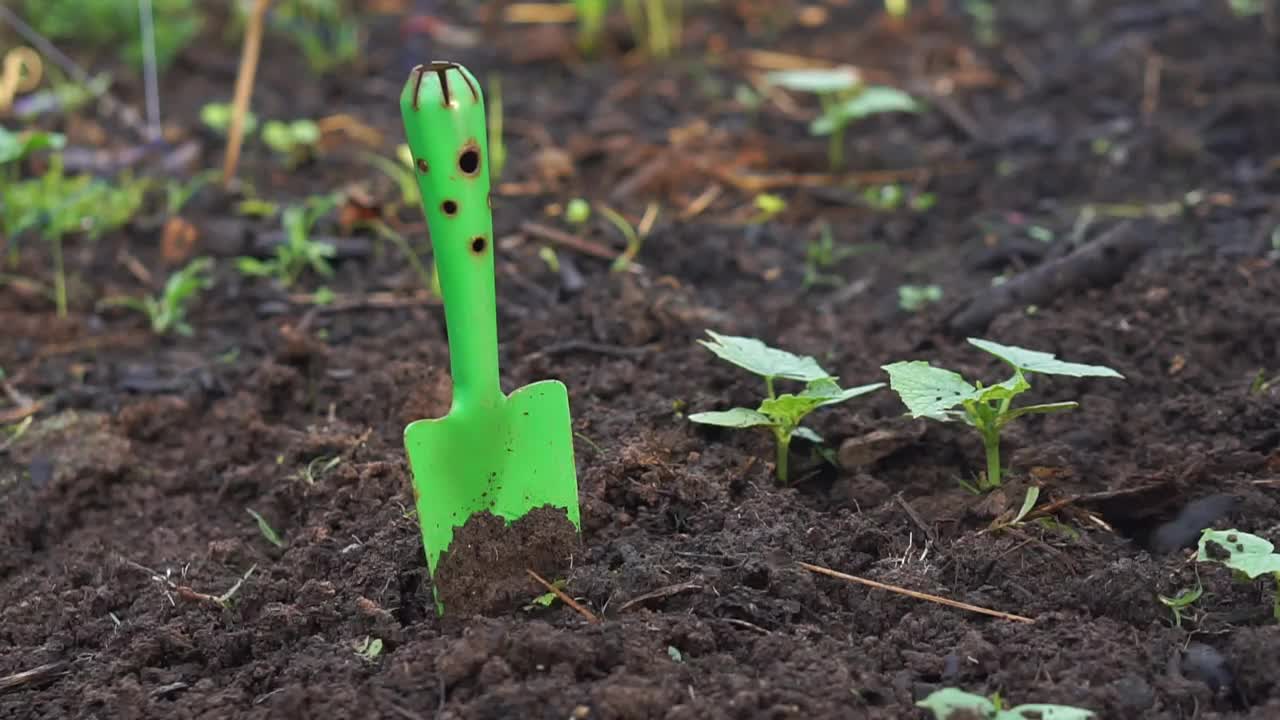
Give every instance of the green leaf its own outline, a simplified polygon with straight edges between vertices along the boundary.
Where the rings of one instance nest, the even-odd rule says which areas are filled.
[[[1023,519],[1033,508],[1037,500],[1040,493],[1040,487],[1032,485],[1028,487],[1024,499],[1024,501],[1019,511],[1010,524],[1019,524]]]
[[[890,386],[899,396],[913,418],[925,417],[941,421],[952,421],[963,415],[951,409],[966,402],[978,399],[982,391],[969,384],[961,375],[952,371],[935,367],[924,361],[900,361],[881,367],[890,375]],[[985,390],[990,393],[992,387]]]
[[[795,91],[822,94],[844,91],[857,87],[861,81],[859,73],[853,67],[840,67],[829,69],[802,69],[771,72],[766,77],[766,82],[772,85]]]
[[[821,397],[809,397],[787,393],[773,398],[767,398],[762,401],[759,408],[759,412],[774,420],[775,424],[796,426],[807,415],[826,401]]]
[[[1000,358],[1014,367],[1025,372],[1081,377],[1108,377],[1124,379],[1121,374],[1108,367],[1067,362],[1059,360],[1051,353],[1029,350],[1012,346],[1007,346],[981,339],[969,338],[968,342],[979,348]]]
[[[743,428],[758,426],[771,426],[775,424],[773,419],[759,412],[744,408],[735,408],[728,411],[715,411],[695,413],[688,416],[689,420],[697,423],[729,427]]]
[[[0,126],[0,165],[19,160],[34,152],[47,149],[58,150],[65,146],[65,136],[61,134],[34,130],[15,133]]]
[[[1023,704],[1008,710],[1001,711],[996,715],[994,720],[1089,720],[1096,717],[1095,713],[1084,709],[1068,706],[1049,704]]]
[[[922,106],[908,94],[893,87],[879,86],[868,86],[854,97],[837,106],[837,111],[849,119],[858,119],[877,114],[893,112],[918,112]]]
[[[1021,371],[1015,370],[1014,375],[1005,381],[978,389],[976,399],[981,402],[999,401],[1012,398],[1029,389],[1030,385]]]
[[[875,391],[885,386],[883,382],[864,385],[842,390],[834,379],[824,378],[809,382],[804,391],[800,392],[800,397],[811,398],[818,398],[823,401],[818,406],[825,406],[840,403],[855,397]]]
[[[766,378],[783,378],[806,382],[833,377],[820,367],[814,358],[807,356],[798,356],[780,349],[770,347],[761,341],[753,338],[723,335],[707,330],[713,341],[697,340],[722,359]]]
[[[284,547],[284,542],[275,530],[270,526],[262,515],[251,509],[246,508],[247,512],[254,518],[262,535],[270,542],[277,547]]]
[[[792,434],[795,437],[799,437],[815,444],[821,444],[825,442],[821,435],[808,427],[800,426],[801,427],[796,427]]]
[[[1080,405],[1076,402],[1072,401],[1041,404],[1020,407],[1010,411],[1001,419],[1002,423],[1006,423],[1021,416],[1031,414],[1046,414],[1074,409]]]
[[[1220,531],[1207,529],[1202,532],[1196,559],[1200,561],[1218,562],[1232,569],[1246,574],[1251,580],[1263,574],[1280,573],[1280,555],[1274,554],[1274,544],[1258,536],[1232,529]],[[1228,552],[1228,558],[1215,557],[1214,552],[1207,547],[1210,542]]]
[[[945,688],[933,692],[924,699],[916,702],[916,706],[929,710],[933,713],[935,720],[948,720],[952,714],[958,711],[967,711],[981,718],[992,718],[996,712],[996,707],[989,699],[983,696],[970,693],[954,688]]]

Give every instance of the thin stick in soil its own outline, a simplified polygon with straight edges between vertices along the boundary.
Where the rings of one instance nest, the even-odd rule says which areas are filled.
[[[33,685],[43,684],[54,679],[58,676],[67,674],[67,662],[55,662],[46,664],[24,671],[5,676],[0,678],[0,694],[18,691]]]
[[[233,105],[223,170],[223,188],[229,187],[236,173],[243,138],[244,122],[248,108],[259,58],[263,31],[264,17],[270,0],[257,0],[247,24],[243,49],[233,99]]]
[[[520,224],[520,230],[529,235],[573,250],[586,255],[606,260],[612,261],[616,258],[617,253],[599,245],[554,228],[532,221],[525,221]]]
[[[599,617],[583,606],[567,594],[544,579],[531,569],[525,569],[529,576],[545,588],[568,606],[580,614],[591,624],[598,624],[600,621]]]
[[[1012,621],[1030,624],[1035,622],[1033,619],[1001,611],[997,611],[935,595],[924,593],[847,574],[820,566],[799,562],[801,567],[815,573],[826,575],[831,577],[861,584],[874,588],[888,591],[914,598],[969,611]]]
[[[948,330],[957,334],[981,332],[996,317],[1005,311],[1030,305],[1043,305],[1057,298],[1085,288],[1104,285],[1119,280],[1129,266],[1154,245],[1157,234],[1148,226],[1137,226],[1130,221],[1115,226],[1099,237],[1069,254],[1021,274],[976,296],[960,307],[945,320]]]
[[[188,586],[175,583],[168,575],[163,575],[132,560],[124,559],[125,564],[149,574],[152,580],[161,586],[166,597],[172,605],[177,605],[169,591],[178,597],[185,600],[208,603],[223,609],[227,608],[232,597],[239,591],[243,584],[253,573],[256,569],[256,564],[251,567],[228,591],[219,596],[215,596],[199,592]]]

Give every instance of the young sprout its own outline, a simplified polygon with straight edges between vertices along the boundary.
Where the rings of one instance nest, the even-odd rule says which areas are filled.
[[[204,125],[220,135],[225,135],[228,131],[232,114],[232,106],[228,103],[208,103],[201,108],[200,115],[201,121]],[[247,134],[254,132],[257,127],[257,116],[250,111],[246,111],[243,121],[243,131]]]
[[[697,423],[736,428],[766,427],[774,434],[777,444],[776,474],[781,483],[789,482],[788,462],[791,439],[798,436],[815,443],[824,442],[819,434],[801,424],[805,417],[818,408],[840,403],[883,387],[885,383],[876,383],[845,389],[839,386],[836,377],[826,372],[813,357],[796,355],[770,346],[754,338],[723,335],[707,330],[711,340],[697,340],[720,358],[762,377],[765,383],[766,396],[755,410],[745,408],[689,414],[688,419]],[[804,389],[798,393],[777,393],[775,387],[776,380],[786,380],[804,383]]]
[[[936,285],[917,285],[905,284],[898,287],[899,307],[906,312],[917,312],[929,304],[941,301],[943,294],[941,288]]]
[[[623,7],[634,34],[643,40],[643,44],[650,55],[657,58],[666,58],[679,45],[682,34],[682,0],[624,0]]]
[[[933,713],[935,720],[949,720],[953,717],[965,717],[977,720],[1089,720],[1098,716],[1091,711],[1070,706],[1047,704],[1026,704],[1007,709],[998,695],[990,698],[953,688],[946,688],[935,691],[916,703],[917,707],[926,709]]]
[[[1280,622],[1280,554],[1274,553],[1274,545],[1266,539],[1234,529],[1220,531],[1207,529],[1202,532],[1198,547],[1197,560],[1203,562],[1216,562],[1251,580],[1265,574],[1271,575],[1276,587],[1273,593],[1273,616]]]
[[[781,213],[787,208],[787,200],[780,195],[766,193],[762,193],[755,196],[754,200],[754,204],[759,213],[752,218],[751,224],[762,224],[768,222]]]
[[[284,287],[290,287],[308,267],[324,277],[331,277],[334,271],[328,260],[336,255],[336,249],[332,244],[311,240],[310,233],[316,222],[338,202],[337,197],[310,198],[303,206],[290,206],[283,211],[282,222],[286,240],[275,248],[275,256],[265,261],[248,256],[237,258],[237,267],[242,274],[253,277],[273,277]]]
[[[262,129],[262,139],[271,149],[284,158],[288,167],[295,168],[313,156],[321,135],[318,125],[313,120],[301,119],[290,122],[272,120],[267,122]]]
[[[995,385],[971,384],[956,372],[932,366],[927,361],[902,361],[882,366],[890,377],[890,386],[899,396],[913,418],[924,417],[943,422],[962,421],[979,430],[986,453],[986,474],[978,480],[977,489],[983,491],[1000,487],[1002,478],[999,444],[1001,430],[1010,422],[1024,415],[1069,410],[1079,406],[1073,401],[1012,407],[1013,398],[1031,388],[1026,375],[1041,374],[1080,377],[1124,378],[1118,372],[1106,367],[1060,361],[1052,354],[1004,345],[982,339],[968,338],[969,343],[999,358],[1014,368],[1012,377]]]
[[[1170,597],[1161,594],[1157,595],[1158,600],[1169,609],[1174,617],[1174,627],[1181,628],[1184,612],[1202,596],[1203,588],[1198,581],[1196,587],[1183,590],[1176,596]]]
[[[565,219],[571,224],[580,226],[584,224],[589,220],[591,213],[591,208],[589,203],[585,200],[581,198],[573,198],[568,203],[565,210]]]
[[[186,319],[189,302],[202,291],[212,286],[210,274],[214,262],[208,258],[197,258],[170,276],[163,290],[158,296],[113,298],[106,299],[99,303],[101,307],[123,307],[137,311],[148,317],[152,331],[160,336],[174,332],[189,337],[194,331]]]
[[[621,272],[629,269],[643,246],[644,240],[651,230],[659,212],[659,206],[655,203],[650,203],[638,226],[634,226],[624,217],[619,213],[604,205],[599,206],[599,211],[610,223],[614,225],[625,238],[627,243],[625,249],[613,262],[611,268],[612,272]]]
[[[609,4],[609,0],[574,0],[578,23],[577,44],[580,51],[587,56],[594,55],[602,34]]]
[[[810,134],[817,136],[825,135],[829,137],[828,158],[830,169],[834,171],[842,169],[844,162],[844,130],[851,122],[871,115],[892,112],[916,112],[920,107],[912,97],[895,88],[863,85],[859,74],[853,67],[840,67],[831,69],[803,69],[772,72],[767,77],[767,83],[797,92],[808,92],[818,96],[823,113],[810,124]]]

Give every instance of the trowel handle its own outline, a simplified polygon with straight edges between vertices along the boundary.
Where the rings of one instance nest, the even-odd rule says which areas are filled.
[[[503,397],[499,381],[493,236],[485,104],[478,80],[463,66],[447,62],[435,62],[413,69],[401,95],[401,109],[422,203],[430,233],[446,319],[452,369],[454,407],[498,404]]]

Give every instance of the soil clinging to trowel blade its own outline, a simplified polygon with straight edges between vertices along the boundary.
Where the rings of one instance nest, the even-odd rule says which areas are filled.
[[[455,531],[451,547],[441,555],[434,579],[446,613],[453,615],[497,615],[513,610],[544,591],[526,572],[531,569],[550,582],[564,575],[579,544],[578,532],[563,510],[549,505],[535,509],[509,525],[504,519],[487,511],[475,515]]]

